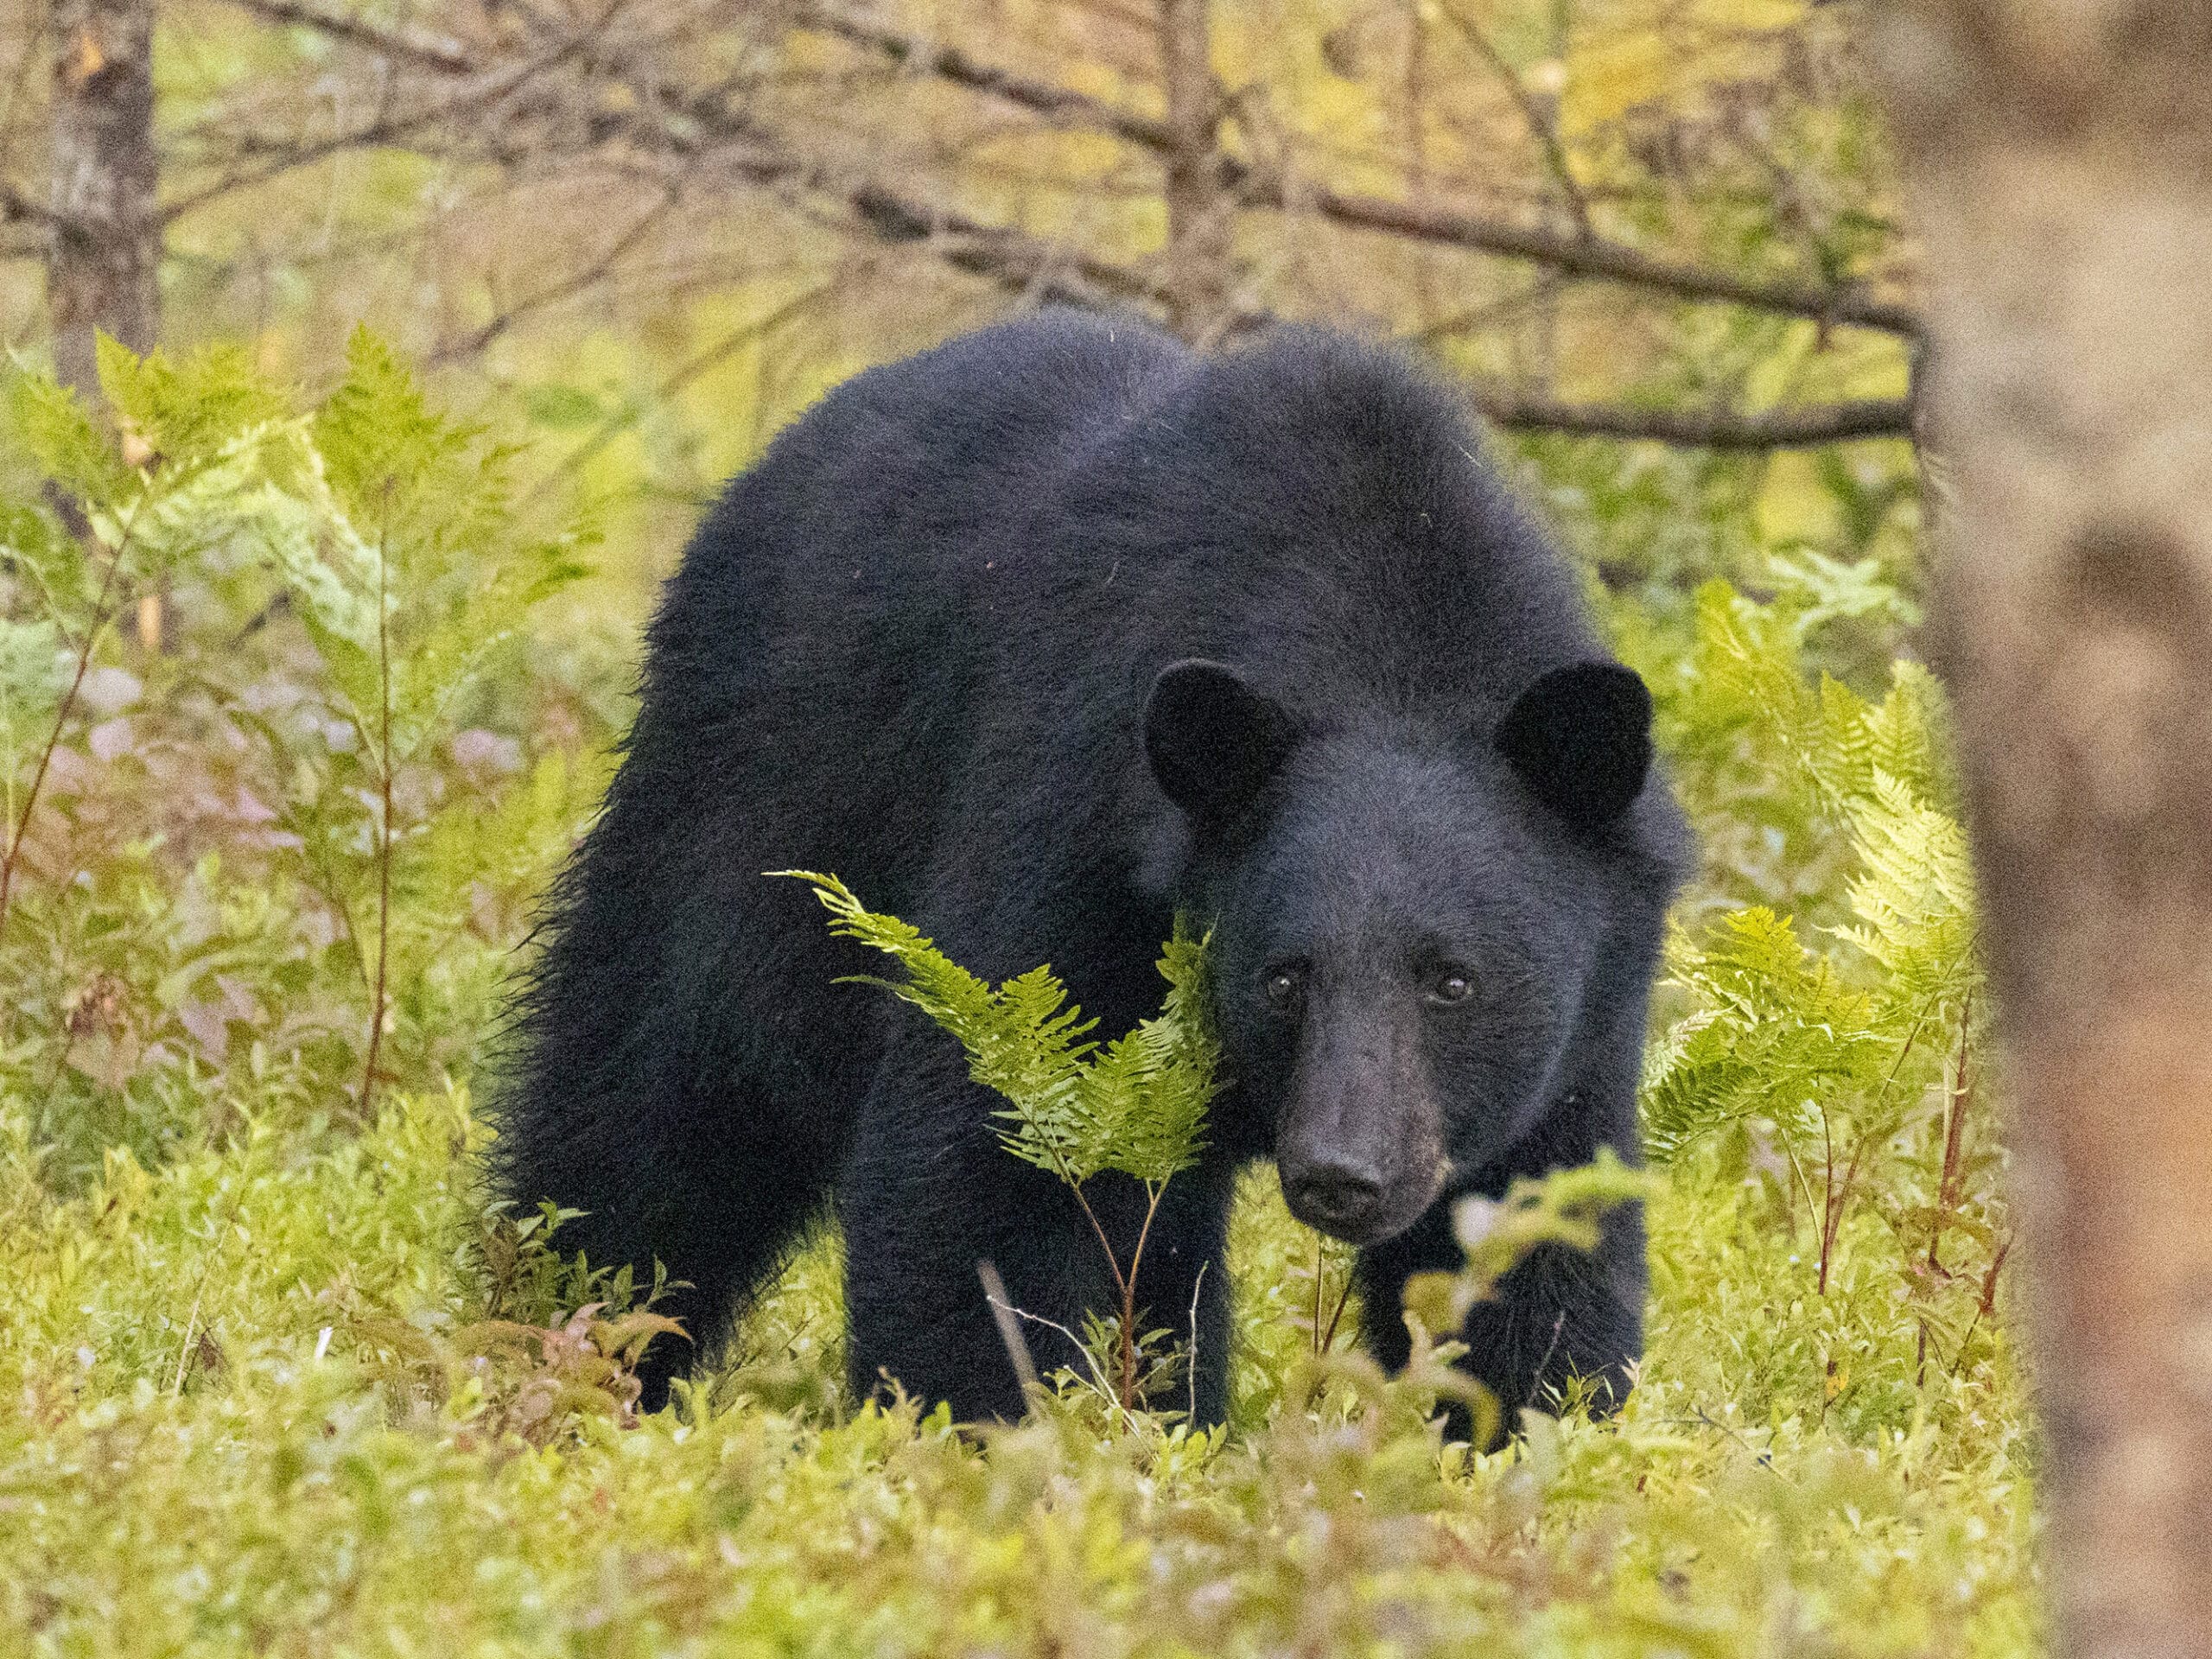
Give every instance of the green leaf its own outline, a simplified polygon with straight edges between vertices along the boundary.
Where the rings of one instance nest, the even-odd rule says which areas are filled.
[[[875,981],[923,1011],[963,1045],[974,1079],[1007,1098],[1001,1141],[1011,1154],[1077,1186],[1103,1171],[1116,1171],[1156,1187],[1195,1162],[1202,1149],[1205,1110],[1217,1090],[1217,1047],[1207,1025],[1204,944],[1178,928],[1159,965],[1168,987],[1162,1012],[1102,1050],[1087,1038],[1096,1022],[1084,1020],[1049,967],[1040,966],[993,988],[950,961],[916,929],[896,918],[871,912],[836,876],[802,871],[770,872],[808,882],[832,916],[831,931],[893,956],[906,972],[904,981]]]

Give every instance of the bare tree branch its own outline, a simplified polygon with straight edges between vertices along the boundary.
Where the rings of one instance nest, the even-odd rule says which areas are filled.
[[[1207,0],[1158,0],[1157,40],[1162,80],[1166,87],[1171,143],[1163,154],[1167,232],[1166,257],[1169,321],[1185,340],[1204,341],[1216,336],[1228,321],[1235,203],[1224,185],[1224,170],[1219,144],[1221,101],[1211,64],[1211,35]]]
[[[630,86],[636,97],[613,123],[595,114],[591,137],[622,137],[650,149],[696,160],[709,156],[746,184],[825,201],[841,226],[891,247],[908,247],[1033,303],[1060,303],[1093,311],[1131,305],[1160,317],[1170,308],[1166,283],[1150,274],[932,200],[906,188],[818,159],[725,100],[729,87],[697,91],[607,54],[593,67]],[[1500,386],[1471,386],[1470,403],[1500,428],[1732,450],[1800,448],[1861,438],[1911,436],[1913,411],[1908,400],[1876,400],[1751,414],[1569,403]],[[1521,255],[1567,277],[1591,274],[1571,261],[1605,264],[1605,275],[1694,298],[1724,297],[1764,308],[1865,322],[1843,312],[1865,302],[1845,290],[1775,289],[1661,262],[1623,245],[1428,213],[1413,234]],[[1165,124],[982,65],[963,55],[811,5],[800,19],[913,67],[1056,119],[1077,119],[1165,155],[1173,142]],[[1360,227],[1395,232],[1395,219],[1426,211],[1320,191],[1296,205]],[[1224,178],[1246,206],[1284,206],[1281,194],[1243,163],[1223,157]],[[345,40],[397,58],[416,48],[372,25],[338,18]],[[233,0],[255,14],[315,28],[325,20],[296,0]],[[382,143],[412,135],[433,117],[409,115],[364,127],[352,142]],[[435,54],[436,73],[482,77],[490,67],[458,47]],[[582,40],[550,33],[531,73],[576,54]],[[1248,334],[1278,320],[1268,312],[1234,310],[1224,318],[1223,333]],[[1887,321],[1910,333],[1918,323],[1900,308]],[[558,284],[547,301],[576,291],[585,284]],[[520,79],[512,71],[499,81],[503,91]],[[319,153],[344,146],[333,139]]]
[[[1513,99],[1573,219],[1578,237],[1587,241],[1597,235],[1585,194],[1574,176],[1558,133],[1556,112],[1542,107],[1516,71],[1474,21],[1446,2],[1440,9],[1446,18]]]
[[[289,0],[229,0],[230,3],[269,22],[301,26],[367,49],[388,59],[448,75],[466,76],[477,73],[480,66],[474,54],[462,42],[452,37],[391,29],[360,19]]]
[[[1877,399],[1783,409],[1759,414],[1655,409],[1615,404],[1573,404],[1498,388],[1478,387],[1470,397],[1486,418],[1505,429],[1655,442],[1672,446],[1733,451],[1760,451],[1806,448],[1867,438],[1910,438],[1914,434],[1914,407],[1909,399]]]
[[[1697,301],[1722,302],[1834,324],[1848,323],[1917,339],[1923,326],[1918,315],[1907,307],[1870,298],[1857,290],[1804,283],[1763,283],[1652,256],[1627,245],[1602,238],[1589,239],[1533,226],[1521,226],[1463,212],[1429,209],[1319,188],[1300,204],[1340,224],[1530,260],[1573,276],[1607,279]],[[1274,198],[1265,205],[1289,207],[1278,187],[1265,187]],[[1256,190],[1247,189],[1246,200],[1257,200]]]
[[[838,284],[834,279],[814,287],[756,319],[749,321],[682,364],[658,385],[648,397],[636,400],[606,421],[559,463],[550,478],[569,476],[639,421],[647,407],[665,403],[678,391],[745,347],[761,340],[809,311],[836,290]]]
[[[1610,238],[1566,232],[1462,210],[1436,209],[1320,187],[1294,188],[1244,161],[1224,157],[1224,183],[1249,207],[1314,213],[1346,226],[1541,264],[1577,277],[1612,281],[1693,301],[1725,302],[1834,324],[1850,324],[1916,338],[1923,324],[1912,308],[1873,298],[1857,287],[1751,279],[1663,257]],[[859,20],[817,3],[797,14],[803,23],[877,51],[892,60],[1056,119],[1077,122],[1165,155],[1175,142],[1166,124],[1122,110],[1088,96],[982,63],[966,54]]]
[[[16,188],[0,181],[0,224],[30,224],[49,231],[60,227],[60,218],[53,209],[31,199]]]
[[[526,316],[585,292],[607,277],[616,264],[662,221],[679,200],[679,191],[673,184],[664,187],[654,202],[586,269],[537,289],[502,310],[462,339],[439,348],[429,359],[429,366],[442,367],[481,353]]]
[[[880,54],[896,64],[993,97],[1032,112],[1104,131],[1164,155],[1172,149],[1175,139],[1167,123],[1116,107],[1089,95],[976,60],[958,48],[902,34],[819,3],[798,6],[791,15],[798,26],[832,35]]]
[[[1246,207],[1315,214],[1347,227],[1536,263],[1574,277],[1620,283],[1693,302],[1719,302],[1917,338],[1923,324],[1911,307],[1873,298],[1859,287],[1755,279],[1650,254],[1629,244],[1466,211],[1420,206],[1318,186],[1294,187],[1248,162],[1224,156],[1222,184]],[[792,14],[800,25],[835,35],[899,65],[1052,119],[1105,132],[1166,157],[1176,142],[1167,124],[1062,86],[990,65],[961,50],[874,24],[816,0]],[[454,75],[484,73],[486,66],[459,42],[407,35],[291,0],[232,0],[257,16],[320,29],[385,56]],[[658,103],[696,117],[702,96],[690,88],[656,79],[641,86]],[[300,164],[342,148],[383,143],[400,134],[395,130],[368,130],[327,141]],[[172,212],[199,205],[205,194],[173,207]]]
[[[238,189],[251,188],[346,150],[383,146],[465,112],[499,102],[582,51],[613,21],[622,9],[625,0],[613,0],[587,28],[561,38],[530,58],[481,70],[477,84],[404,112],[387,112],[359,128],[303,143],[275,143],[260,151],[251,138],[241,148],[245,154],[266,154],[265,164],[221,179],[163,206],[161,215],[165,224]],[[346,22],[342,37],[359,43],[368,26]],[[302,16],[290,21],[308,22],[303,8]]]

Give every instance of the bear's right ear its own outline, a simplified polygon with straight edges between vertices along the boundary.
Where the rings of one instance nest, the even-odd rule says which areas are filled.
[[[1193,658],[1171,664],[1155,678],[1143,714],[1144,747],[1153,773],[1163,792],[1202,829],[1221,828],[1243,811],[1276,774],[1300,738],[1299,723],[1282,706],[1252,688],[1235,669],[1217,662]]]

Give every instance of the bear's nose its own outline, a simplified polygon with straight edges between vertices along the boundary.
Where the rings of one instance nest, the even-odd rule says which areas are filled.
[[[1333,1233],[1355,1232],[1371,1218],[1382,1198],[1383,1187],[1380,1173],[1365,1164],[1344,1158],[1321,1161],[1297,1171],[1287,1185],[1289,1205],[1300,1220]]]

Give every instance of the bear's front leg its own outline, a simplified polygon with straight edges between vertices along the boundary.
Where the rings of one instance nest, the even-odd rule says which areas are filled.
[[[860,1399],[885,1389],[887,1377],[925,1402],[948,1401],[957,1421],[1019,1420],[1027,1409],[1012,1358],[984,1290],[977,1264],[988,1260],[1000,1274],[1023,1343],[1040,1377],[1065,1367],[1112,1390],[1119,1378],[1098,1374],[1076,1340],[1088,1316],[1119,1317],[1122,1301],[1100,1231],[1127,1269],[1146,1215],[1143,1190],[1126,1177],[1102,1174],[1085,1185],[1090,1213],[1065,1184],[1005,1149],[993,1114],[1003,1103],[970,1081],[957,1048],[940,1033],[925,1031],[895,1039],[863,1114],[836,1202],[845,1236],[849,1382]],[[1179,1345],[1198,1338],[1197,1377],[1179,1376],[1156,1409],[1195,1408],[1200,1424],[1221,1421],[1226,1405],[1230,1305],[1221,1262],[1233,1167],[1190,1170],[1171,1180],[1151,1224],[1135,1287],[1141,1324],[1166,1329]]]
[[[1541,1246],[1500,1281],[1490,1299],[1475,1306],[1457,1336],[1469,1350],[1457,1365],[1489,1388],[1500,1408],[1500,1437],[1511,1433],[1522,1408],[1554,1409],[1573,1378],[1585,1378],[1595,1385],[1590,1404],[1601,1413],[1618,1408],[1628,1397],[1630,1366],[1641,1351],[1644,1239],[1640,1205],[1615,1210],[1603,1221],[1598,1250],[1588,1254],[1557,1245]],[[1360,1266],[1364,1339],[1371,1353],[1394,1372],[1404,1365],[1411,1345],[1402,1313],[1404,1281],[1417,1272],[1457,1269],[1464,1260],[1451,1231],[1449,1201],[1439,1204],[1407,1235],[1363,1253]],[[1465,1439],[1471,1425],[1467,1412],[1456,1407],[1449,1414],[1448,1432]]]
[[[992,1114],[1003,1103],[970,1081],[957,1045],[939,1031],[905,1031],[893,1039],[862,1112],[836,1198],[844,1236],[849,1376],[857,1399],[885,1391],[887,1377],[926,1404],[946,1401],[958,1421],[1020,1420],[1026,1408],[1016,1372],[984,1290],[977,1264],[988,1260],[999,1272],[1039,1374],[1084,1364],[1079,1350],[1055,1327],[1078,1332],[1086,1308],[1114,1306],[1110,1281],[1096,1238],[1073,1198],[1056,1178],[1017,1159],[1001,1144]]]

